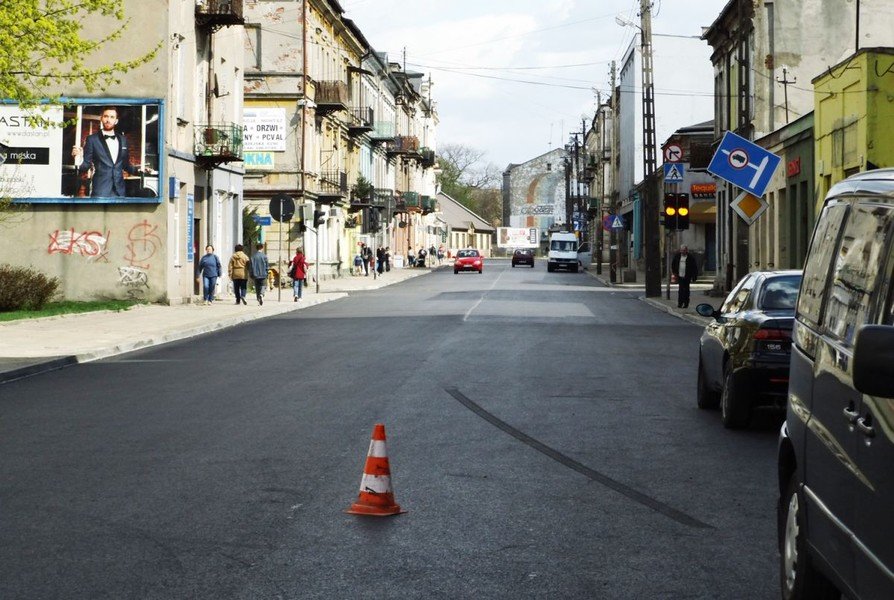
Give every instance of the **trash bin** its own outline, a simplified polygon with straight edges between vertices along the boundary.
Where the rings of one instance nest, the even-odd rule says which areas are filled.
[[[401,255],[394,255],[392,258],[394,268],[398,269],[403,268],[404,264],[404,257]]]

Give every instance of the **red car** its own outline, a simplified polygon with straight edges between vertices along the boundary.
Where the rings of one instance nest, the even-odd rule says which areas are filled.
[[[483,259],[477,250],[471,249],[464,249],[457,252],[454,264],[454,275],[466,270],[477,271],[480,275],[483,270]]]

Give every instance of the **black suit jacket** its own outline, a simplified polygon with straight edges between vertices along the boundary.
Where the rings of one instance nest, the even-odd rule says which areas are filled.
[[[129,161],[129,148],[126,138],[121,134],[116,132],[119,149],[117,156],[113,158],[101,132],[89,135],[86,140],[83,157],[83,162],[79,169],[81,171],[87,171],[90,167],[94,167],[91,197],[125,197],[124,170],[133,175],[138,172],[137,168],[131,165]]]
[[[685,278],[679,278],[679,267],[682,256],[680,253],[676,253],[672,260],[672,272],[680,279],[690,282],[696,280],[698,276],[698,266],[695,256],[690,253],[686,255],[685,270],[686,274]]]

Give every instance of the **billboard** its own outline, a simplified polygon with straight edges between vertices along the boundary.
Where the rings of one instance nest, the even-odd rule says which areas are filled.
[[[2,151],[6,159],[0,168],[0,194],[29,202],[82,202],[86,203],[135,202],[160,202],[159,181],[161,134],[161,103],[157,101],[146,102],[129,100],[109,102],[91,98],[90,103],[71,100],[61,105],[46,105],[38,109],[24,109],[14,104],[0,104],[0,143],[7,147]],[[56,125],[43,126],[34,120],[37,115]]]
[[[538,227],[524,228],[497,227],[497,246],[501,248],[535,248],[539,246],[539,231]]]

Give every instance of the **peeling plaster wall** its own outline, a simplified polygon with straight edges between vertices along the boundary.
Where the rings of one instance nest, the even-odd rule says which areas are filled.
[[[504,178],[504,182],[508,182],[509,214],[509,227],[537,227],[543,232],[556,222],[565,222],[565,177],[563,160],[565,156],[564,150],[556,149],[522,164],[512,165],[509,170],[509,176]],[[548,211],[541,214],[535,214],[536,210]]]

